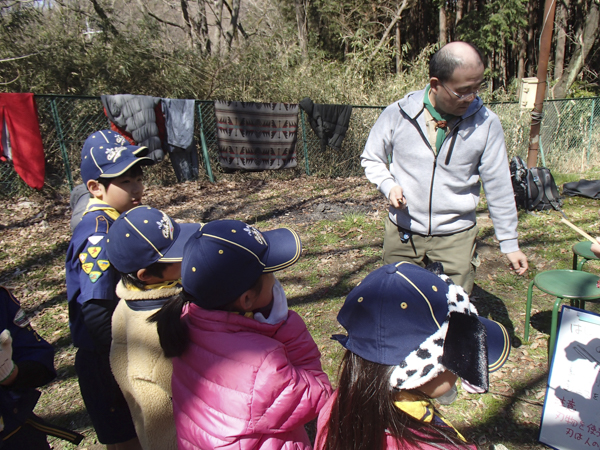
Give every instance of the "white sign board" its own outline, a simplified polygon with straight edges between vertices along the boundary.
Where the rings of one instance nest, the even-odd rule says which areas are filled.
[[[553,361],[551,366],[541,422],[539,441],[553,448],[563,450],[600,449],[600,316],[591,312],[564,305],[560,318]]]

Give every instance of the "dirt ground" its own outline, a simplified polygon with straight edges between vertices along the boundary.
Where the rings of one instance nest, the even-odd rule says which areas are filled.
[[[383,233],[383,220],[387,207],[385,199],[363,178],[325,179],[302,177],[289,180],[262,179],[258,177],[237,178],[208,182],[190,182],[173,186],[147,186],[143,203],[163,210],[178,221],[197,222],[234,218],[258,225],[263,231],[285,225],[296,229],[301,236],[310,235],[316,225],[327,221],[336,222],[354,214],[364,215],[381,227],[381,236],[368,245],[375,248],[375,253],[361,253],[358,249],[326,248],[319,257],[327,263],[328,278],[343,280],[356,260],[367,257],[370,265],[377,264]],[[70,237],[69,221],[70,215],[68,192],[46,191],[25,197],[0,200],[0,283],[12,289],[32,319],[32,323],[44,338],[58,348],[56,359],[58,378],[45,391],[39,407],[48,419],[59,418],[63,425],[83,431],[87,437],[94,435],[85,414],[71,412],[84,409],[74,379],[73,364],[74,350],[70,342],[64,273],[64,258]],[[510,362],[492,377],[498,382],[494,395],[508,400],[499,417],[484,422],[469,431],[483,444],[493,441],[495,436],[503,436],[504,419],[514,414],[520,415],[518,429],[513,433],[523,433],[518,448],[541,448],[535,438],[541,410],[540,394],[545,386],[545,355],[532,353],[531,348],[514,348]],[[515,317],[506,306],[523,300],[512,286],[497,286],[498,277],[507,271],[507,260],[499,253],[486,210],[480,210],[477,220],[482,231],[479,241],[480,264],[473,300],[482,315],[486,315],[514,328],[508,331],[515,336],[522,335],[522,317]],[[316,304],[317,310],[307,310],[305,320],[309,323],[325,318],[334,323],[338,306],[327,309],[326,302]],[[469,398],[465,403],[464,412],[454,412],[458,426],[469,428],[471,411],[484,408],[483,404]],[[515,379],[523,379],[522,390],[514,385]],[[303,276],[300,271],[294,274],[300,281]],[[84,442],[90,446],[94,441],[91,437]],[[533,349],[543,344],[534,341]],[[59,404],[53,403],[53,399],[63,399]],[[521,341],[515,338],[516,347]]]

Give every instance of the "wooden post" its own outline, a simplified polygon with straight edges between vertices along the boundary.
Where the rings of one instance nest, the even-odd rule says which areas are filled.
[[[527,160],[527,168],[537,167],[537,161],[540,145],[540,132],[544,99],[546,91],[548,64],[552,40],[556,1],[554,0],[545,0],[545,6],[542,33],[540,40],[540,47],[537,76],[538,82],[535,102],[534,107],[531,113],[531,125],[529,146]]]

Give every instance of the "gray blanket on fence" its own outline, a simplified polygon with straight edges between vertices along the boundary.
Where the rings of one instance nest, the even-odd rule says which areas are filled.
[[[292,168],[297,166],[296,146],[298,123],[298,105],[282,103],[261,103],[226,101],[215,101],[215,109],[217,124],[217,140],[220,164],[225,168],[235,169],[256,170]]]

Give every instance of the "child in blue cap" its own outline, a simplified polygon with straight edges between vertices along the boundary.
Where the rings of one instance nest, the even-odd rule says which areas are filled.
[[[107,445],[107,449],[124,450],[140,448],[128,407],[110,370],[109,355],[111,340],[111,317],[118,300],[115,293],[119,273],[111,266],[106,253],[106,237],[110,227],[120,214],[140,204],[143,196],[142,165],[153,164],[151,159],[137,156],[145,151],[144,147],[132,146],[120,135],[108,129],[91,134],[84,143],[81,156],[81,176],[91,195],[90,199],[81,219],[75,228],[67,251],[66,264],[66,278],[70,328],[74,346],[78,348],[75,361],[75,367],[83,400],[100,442]]]
[[[145,450],[178,450],[171,398],[171,383],[172,365],[170,360],[164,357],[159,341],[156,325],[146,320],[163,306],[167,300],[181,292],[181,265],[184,244],[192,234],[200,228],[200,224],[179,224],[162,211],[146,206],[139,206],[121,214],[111,227],[108,233],[106,246],[109,262],[120,272],[121,278],[115,291],[120,299],[112,318],[112,342],[110,354],[111,368],[129,406],[140,443]]]
[[[167,356],[173,357],[173,408],[180,450],[203,449],[286,449],[312,449],[304,425],[316,417],[332,391],[328,378],[321,368],[320,353],[299,314],[288,310],[285,294],[273,273],[293,265],[301,255],[301,241],[294,231],[284,228],[262,232],[236,219],[209,222],[193,235],[185,245],[182,264],[182,283],[184,290],[180,298],[167,303],[155,317],[162,346]]]
[[[338,315],[338,320],[348,334],[333,336],[346,350],[340,369],[339,387],[319,414],[315,450],[427,449],[475,448],[436,410],[431,401],[449,391],[459,377],[481,392],[488,390],[488,373],[501,368],[511,352],[508,334],[502,325],[479,316],[463,289],[444,275],[437,275],[421,267],[405,262],[384,266],[370,273],[347,297]]]

